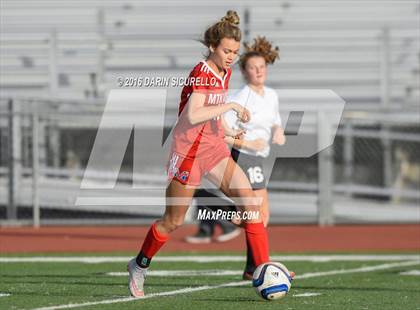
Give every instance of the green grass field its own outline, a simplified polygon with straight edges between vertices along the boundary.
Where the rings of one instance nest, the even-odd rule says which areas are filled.
[[[295,271],[298,275],[292,285],[292,289],[285,299],[270,302],[260,299],[256,294],[250,284],[242,282],[240,274],[244,263],[239,261],[230,261],[231,256],[224,256],[228,261],[210,262],[184,262],[155,260],[152,264],[151,271],[146,283],[146,299],[135,300],[128,298],[125,258],[109,256],[106,262],[99,263],[73,262],[4,262],[9,256],[1,256],[0,271],[0,309],[30,309],[46,307],[58,308],[71,308],[69,305],[85,309],[264,309],[420,309],[420,277],[415,275],[403,275],[399,273],[420,269],[420,261],[415,258],[391,260],[384,258],[322,262],[306,260],[291,260],[283,261],[288,268]],[[78,259],[78,255],[71,255],[73,259]],[[174,295],[163,296],[169,292]],[[92,303],[85,305],[77,304]],[[107,273],[118,273],[113,275]]]

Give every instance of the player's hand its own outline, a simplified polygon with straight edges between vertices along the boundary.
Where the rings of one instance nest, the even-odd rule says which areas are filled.
[[[224,138],[224,142],[228,144],[229,145],[234,145],[234,142],[235,138],[231,136],[225,136]]]
[[[284,130],[281,128],[280,127],[276,127],[273,133],[272,142],[273,144],[284,145],[286,141],[286,138],[284,134]]]
[[[243,137],[246,132],[246,130],[244,129],[237,129],[239,130],[234,130],[233,133],[233,137],[236,139],[243,139]]]
[[[265,149],[268,145],[266,141],[263,139],[257,139],[247,142],[249,143],[251,148],[255,151],[261,151]]]
[[[242,122],[244,123],[249,122],[250,118],[251,120],[251,115],[249,111],[250,110],[248,110],[242,106],[236,103],[233,103],[233,109],[237,114],[238,119]]]

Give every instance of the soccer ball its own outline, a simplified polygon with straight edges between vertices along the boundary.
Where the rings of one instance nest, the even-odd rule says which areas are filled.
[[[283,297],[289,292],[291,285],[291,278],[290,273],[286,267],[282,264],[277,262],[268,262],[258,266],[253,274],[253,279],[252,284],[256,291],[258,295],[267,300],[272,300],[279,299]]]

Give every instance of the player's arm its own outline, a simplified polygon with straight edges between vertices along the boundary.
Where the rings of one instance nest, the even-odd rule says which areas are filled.
[[[248,122],[250,118],[250,114],[248,110],[244,108],[240,105],[232,102],[221,105],[208,106],[204,106],[206,95],[202,93],[197,92],[193,92],[190,97],[187,106],[187,116],[189,121],[192,125],[196,125],[203,122],[210,120],[225,113],[230,110],[234,110],[237,114],[239,119],[243,122]]]
[[[231,128],[228,124],[225,119],[225,115],[223,115],[222,114],[221,119],[222,126],[224,130],[225,136],[236,137],[240,138],[245,132],[245,130],[243,129],[237,129]]]
[[[245,140],[228,136],[227,135],[224,139],[225,142],[236,149],[245,149],[257,152],[262,150],[267,146],[267,142],[265,140],[261,139],[249,140]]]
[[[272,128],[272,144],[284,145],[286,141],[286,136],[285,138],[284,130],[282,127],[282,123],[279,111],[278,102],[278,97],[276,101],[277,103],[275,110],[275,117]]]
[[[272,136],[272,142],[273,144],[284,145],[286,141],[286,139],[283,128],[277,125],[274,125],[272,128],[273,135]]]

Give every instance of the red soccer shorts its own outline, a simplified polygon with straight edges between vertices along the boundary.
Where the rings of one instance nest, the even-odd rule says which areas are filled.
[[[168,183],[174,179],[185,185],[200,186],[202,177],[210,171],[223,159],[230,156],[229,150],[225,144],[220,144],[222,145],[212,150],[211,154],[206,154],[206,156],[194,157],[187,157],[172,151],[167,166],[167,171]]]

